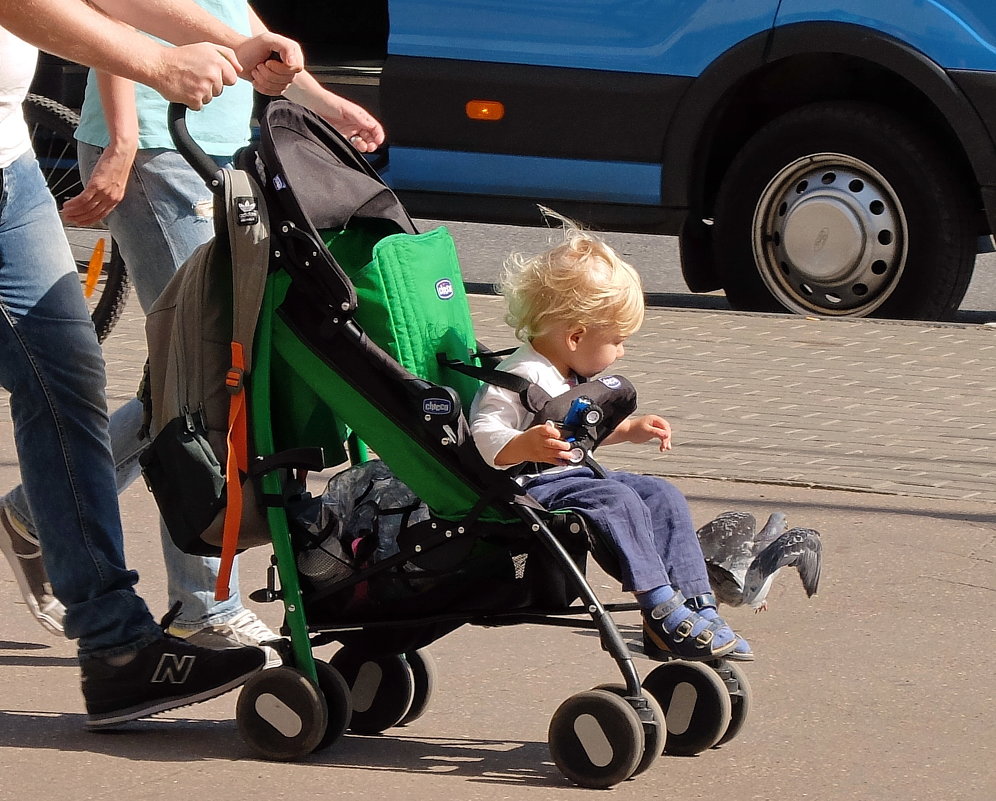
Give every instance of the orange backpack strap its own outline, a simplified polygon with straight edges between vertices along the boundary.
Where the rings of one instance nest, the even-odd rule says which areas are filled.
[[[244,375],[245,364],[243,348],[240,343],[234,341],[231,345],[232,353],[232,365],[226,377],[226,384],[231,395],[227,431],[227,456],[225,472],[226,488],[226,505],[222,541],[221,563],[215,589],[215,598],[221,602],[230,598],[230,582],[234,559],[237,553],[243,506],[242,475],[248,474],[248,431]]]
[[[226,376],[226,383],[230,396],[227,435],[227,456],[225,469],[226,502],[222,541],[221,564],[215,590],[216,600],[225,600],[230,597],[230,582],[234,559],[237,553],[244,505],[242,477],[248,474],[249,448],[247,379],[250,372],[255,329],[265,289],[269,252],[269,227],[266,207],[255,184],[245,172],[237,170],[225,170],[225,196],[232,271],[233,305],[233,326],[231,346],[231,365]]]

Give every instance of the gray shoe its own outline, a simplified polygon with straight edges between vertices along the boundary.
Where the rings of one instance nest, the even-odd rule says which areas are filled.
[[[65,606],[55,597],[42,560],[39,541],[8,509],[6,504],[0,503],[0,549],[10,564],[25,602],[34,618],[47,630],[57,636],[64,637]]]
[[[223,649],[246,646],[253,646],[261,648],[267,656],[265,667],[270,668],[282,665],[282,659],[276,648],[266,644],[280,640],[279,636],[269,629],[251,610],[245,609],[226,622],[218,625],[211,625],[195,630],[183,629],[171,624],[166,630],[169,635],[183,639],[193,645],[214,649]]]

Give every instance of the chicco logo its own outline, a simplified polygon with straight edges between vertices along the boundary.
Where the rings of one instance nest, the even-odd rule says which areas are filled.
[[[596,379],[611,389],[618,389],[621,385],[620,380],[615,376],[607,376]]]
[[[442,279],[435,283],[435,290],[438,297],[442,300],[446,300],[451,299],[454,295],[454,290],[453,285],[450,279]]]
[[[423,412],[434,415],[447,415],[451,413],[452,409],[452,402],[442,399],[423,399]]]

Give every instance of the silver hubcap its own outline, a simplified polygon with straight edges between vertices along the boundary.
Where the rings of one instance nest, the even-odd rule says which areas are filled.
[[[895,291],[905,266],[908,240],[906,219],[894,190],[878,172],[858,159],[841,154],[823,153],[802,158],[786,166],[769,182],[758,203],[753,221],[755,262],[766,285],[783,306],[798,312],[842,316],[865,316],[878,307]]]

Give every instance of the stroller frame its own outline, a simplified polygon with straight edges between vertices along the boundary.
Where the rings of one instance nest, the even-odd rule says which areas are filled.
[[[262,188],[275,230],[271,255],[290,277],[287,296],[299,289],[292,300],[268,287],[256,335],[248,405],[257,460],[249,468],[264,500],[273,549],[266,587],[251,594],[254,600],[283,602],[287,638],[276,643],[285,665],[259,674],[245,684],[236,715],[243,738],[260,756],[292,760],[331,743],[350,725],[350,684],[361,665],[333,657],[331,665],[314,659],[313,648],[360,633],[429,626],[449,630],[464,624],[502,626],[526,623],[597,630],[601,645],[617,665],[623,683],[571,696],[554,715],[549,734],[554,761],[569,778],[583,786],[607,788],[648,768],[665,749],[665,713],[676,685],[691,682],[698,693],[689,716],[691,737],[668,738],[668,753],[696,753],[733,737],[742,725],[748,703],[748,684],[738,668],[720,659],[708,666],[677,661],[663,663],[641,682],[631,651],[612,618],[614,612],[637,610],[637,604],[602,604],[551,521],[557,515],[539,506],[511,479],[485,465],[471,442],[460,447],[455,428],[466,425],[457,402],[455,417],[422,421],[413,400],[457,397],[454,391],[408,373],[375,345],[351,316],[357,305],[355,289],[323,243],[305,209],[288,207],[285,195],[278,215],[272,189],[258,172],[266,161],[266,137],[257,151],[249,147],[238,159]],[[331,585],[321,595],[331,594],[442,546],[469,536],[483,509],[498,507],[521,522],[526,537],[536,538],[561,571],[579,601],[557,608],[456,611],[404,620],[368,618],[310,625],[304,595],[283,497],[282,471],[291,468],[322,470],[326,465],[320,446],[278,450],[273,428],[271,351],[284,346],[283,359],[326,361],[339,381],[334,391],[362,398],[413,440],[404,446],[423,453],[465,484],[480,500],[463,520],[436,518],[429,537],[403,547],[399,553]],[[274,101],[265,112],[264,127],[276,119],[302,124],[338,145],[335,156],[376,182],[393,199],[375,171],[321,119],[284,101]],[[187,134],[184,106],[171,104],[168,118],[177,148],[217,197],[224,197],[225,170],[219,170]],[[619,729],[620,720],[629,733],[613,744],[614,756],[606,765],[594,757],[577,721],[595,719],[606,731]],[[290,737],[273,725],[259,699],[275,696],[302,720],[302,732]],[[347,420],[351,461],[364,461],[366,441],[391,465],[390,456],[378,445],[375,426],[363,435]],[[334,353],[316,351],[306,343],[334,336]],[[393,217],[403,231],[415,229],[404,210]],[[361,371],[373,355],[390,368]],[[577,517],[567,522],[568,535],[580,535]],[[231,222],[216,212],[218,234]],[[421,649],[405,649],[398,658],[411,660]],[[285,303],[298,303],[293,316],[285,313]],[[367,200],[380,208],[385,197],[374,197]],[[744,714],[733,715],[738,698]]]

